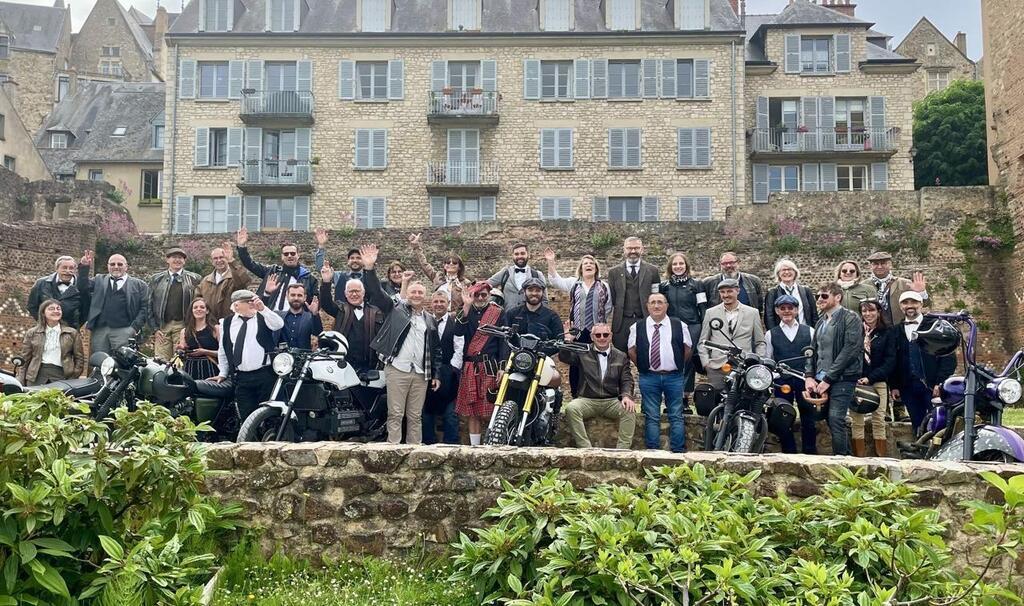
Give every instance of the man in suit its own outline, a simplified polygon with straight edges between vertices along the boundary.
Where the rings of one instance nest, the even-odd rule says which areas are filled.
[[[622,351],[627,350],[629,334],[634,324],[648,315],[647,303],[649,295],[658,289],[660,282],[660,270],[655,266],[641,260],[644,250],[643,241],[638,237],[632,236],[625,239],[623,247],[624,255],[624,263],[611,268],[608,274],[608,284],[613,307],[612,322],[614,347]]]
[[[591,328],[593,343],[589,352],[559,351],[559,358],[562,362],[579,367],[581,376],[578,396],[569,402],[563,410],[577,448],[588,448],[592,446],[586,431],[585,420],[595,417],[601,417],[619,420],[616,449],[627,449],[631,447],[635,430],[637,406],[632,398],[633,386],[629,359],[625,353],[611,346],[611,329],[607,323],[596,323]],[[566,321],[564,328],[566,342],[571,342],[570,325]]]
[[[202,276],[184,269],[187,256],[182,248],[174,247],[166,251],[165,258],[167,269],[151,275],[147,281],[150,289],[152,306],[148,319],[148,325],[155,333],[155,356],[164,360],[170,360],[174,354],[174,349],[191,316],[191,305]]]
[[[657,292],[647,295],[648,318],[637,321],[631,329],[628,338],[628,355],[638,370],[642,409],[645,421],[644,440],[647,449],[660,449],[660,425],[663,397],[670,424],[669,439],[671,452],[685,452],[685,430],[683,418],[683,393],[685,382],[685,369],[691,355],[692,345],[689,332],[679,319],[667,317],[668,302],[665,294]]]
[[[738,299],[740,303],[754,308],[758,311],[759,315],[763,313],[763,308],[765,296],[765,289],[761,280],[756,276],[739,270],[740,262],[736,254],[732,252],[726,252],[720,258],[721,273],[705,278],[703,282],[709,306],[717,305],[720,301],[719,296],[720,292],[718,288],[719,283],[726,279],[735,280],[738,284]]]
[[[73,328],[78,329],[83,322],[89,306],[87,298],[83,298],[82,293],[76,281],[76,274],[79,269],[78,263],[71,256],[61,256],[54,263],[54,272],[37,280],[30,291],[27,306],[27,311],[30,317],[37,318],[40,304],[44,301],[51,299],[57,300],[61,304],[62,312],[62,322]]]
[[[503,310],[508,311],[514,309],[524,302],[523,284],[530,278],[538,279],[542,284],[547,285],[543,273],[529,266],[529,252],[527,246],[521,243],[517,243],[512,245],[512,264],[500,270],[488,279],[488,283],[502,292],[503,301]],[[543,298],[546,302],[546,293]]]
[[[891,395],[901,400],[910,415],[912,425],[916,435],[929,410],[931,399],[939,396],[941,384],[955,372],[957,362],[955,353],[947,356],[936,357],[923,350],[913,338],[913,332],[927,329],[936,320],[921,315],[923,304],[923,296],[918,292],[911,290],[903,293],[899,304],[904,320],[897,325],[896,345],[897,353],[896,369],[893,376]]]
[[[288,309],[287,288],[291,283],[301,283],[305,288],[307,302],[311,302],[318,291],[317,279],[310,269],[300,263],[297,246],[292,243],[283,243],[280,248],[281,264],[264,265],[253,260],[247,248],[248,230],[243,226],[236,234],[236,240],[239,258],[244,267],[262,281],[256,292],[271,310],[280,311]]]
[[[324,311],[335,318],[333,329],[347,337],[349,349],[346,359],[358,373],[377,368],[377,358],[371,351],[370,346],[383,323],[384,316],[377,307],[365,301],[365,286],[360,280],[350,280],[342,284],[343,294],[339,296],[333,293],[334,271],[330,264],[325,262],[321,270],[321,277],[319,301]]]
[[[918,271],[914,272],[912,280],[896,277],[892,274],[892,257],[888,252],[879,251],[870,255],[867,259],[871,266],[872,274],[865,282],[874,287],[877,294],[876,298],[882,307],[883,313],[891,326],[899,325],[903,321],[904,315],[901,306],[901,298],[905,292],[911,291],[919,293],[922,302],[928,301],[929,297],[926,288],[926,282],[923,272]]]
[[[819,287],[817,298],[819,317],[812,340],[815,355],[806,361],[805,388],[809,394],[820,396],[828,394],[829,398],[828,424],[831,434],[833,453],[837,455],[851,455],[847,421],[848,410],[853,400],[856,384],[861,376],[864,357],[863,323],[858,315],[842,306],[843,289],[833,281]]]
[[[129,275],[126,257],[115,253],[108,258],[108,274],[97,274],[94,279],[89,279],[89,271],[94,261],[93,251],[87,251],[79,267],[78,286],[91,301],[86,325],[91,332],[90,351],[109,353],[125,345],[145,327],[150,311],[150,289],[143,280]]]
[[[726,346],[734,345],[745,352],[753,352],[764,356],[766,352],[765,338],[759,312],[754,308],[739,302],[740,284],[736,279],[726,278],[717,283],[716,298],[721,302],[706,311],[699,340]],[[700,359],[704,367],[709,383],[719,391],[725,388],[725,374],[720,369],[727,361],[727,356],[719,351],[698,347]],[[712,320],[717,318],[722,321],[722,329],[713,331],[710,325]]]
[[[455,402],[459,387],[459,382],[462,365],[465,339],[455,334],[456,326],[454,315],[449,313],[450,296],[447,290],[437,290],[431,295],[430,310],[436,322],[439,336],[442,358],[442,365],[439,372],[440,388],[436,391],[428,392],[423,411],[423,444],[437,443],[436,424],[440,416],[443,431],[442,442],[450,444],[459,444],[459,422],[455,412]]]

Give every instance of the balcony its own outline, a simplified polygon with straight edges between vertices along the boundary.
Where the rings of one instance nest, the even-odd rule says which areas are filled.
[[[312,179],[312,166],[308,160],[250,160],[245,162],[238,185],[240,190],[247,193],[255,193],[272,194],[276,193],[289,194],[307,194],[313,192]]]
[[[792,159],[819,159],[823,156],[834,155],[855,155],[859,157],[872,157],[885,158],[891,156],[898,150],[900,129],[896,127],[886,129],[802,128],[783,128],[755,129],[753,135],[751,156],[755,158]]]
[[[485,92],[478,89],[474,89],[470,91],[433,91],[429,93],[428,114],[428,123],[437,124],[453,125],[453,123],[471,125],[495,125],[499,122],[498,105],[500,95],[496,92]]]
[[[432,161],[427,164],[426,186],[429,192],[449,192],[453,191],[479,193],[497,193],[499,186],[499,175],[498,162],[470,163],[436,162]]]
[[[255,91],[251,89],[244,89],[242,93],[240,116],[242,121],[247,124],[263,124],[271,122],[281,125],[309,125],[313,123],[313,111],[314,103],[311,91]]]

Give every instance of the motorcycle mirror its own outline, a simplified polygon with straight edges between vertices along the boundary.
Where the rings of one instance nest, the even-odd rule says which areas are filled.
[[[128,339],[128,347],[132,348],[133,349],[137,349],[137,343],[136,339],[133,337]]]
[[[720,330],[724,326],[724,322],[719,318],[714,318],[710,320],[709,325],[713,330]]]
[[[804,348],[802,352],[804,357],[807,358],[813,358],[815,354],[815,351],[813,347],[807,346],[809,347]]]
[[[15,356],[11,358],[11,362],[14,367],[20,367],[24,365],[24,359],[19,356]]]

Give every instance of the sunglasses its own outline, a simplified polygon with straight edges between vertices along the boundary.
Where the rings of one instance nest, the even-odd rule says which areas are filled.
[[[482,292],[478,293],[474,293],[473,298],[485,298],[491,295],[487,292]]]
[[[281,252],[282,256],[296,256],[299,254],[296,252]]]
[[[841,268],[840,273],[845,274],[856,274],[858,270],[854,269],[842,269]]]
[[[828,299],[832,296],[831,293],[818,293],[816,298],[823,300]]]
[[[591,336],[595,338],[606,338],[611,336],[611,333],[591,333]]]

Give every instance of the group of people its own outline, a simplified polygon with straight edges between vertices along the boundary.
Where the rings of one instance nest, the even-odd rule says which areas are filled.
[[[630,236],[623,243],[623,261],[603,273],[596,257],[584,254],[571,277],[558,274],[556,251],[544,250],[545,272],[533,267],[527,245],[513,244],[510,263],[489,277],[471,280],[462,257],[449,253],[436,269],[423,254],[419,235],[409,236],[409,245],[423,276],[393,260],[378,274],[379,250],[372,244],[347,250],[344,268],[335,269],[327,259],[328,233],[317,228],[313,268],[302,265],[297,245],[282,244],[278,263],[264,264],[252,259],[246,228],[211,252],[213,271],[204,277],[185,269],[187,255],[180,247],[166,250],[166,269],[143,279],[131,275],[124,255],[110,255],[106,272],[92,276],[93,253],[56,259],[55,272],[39,279],[30,292],[28,309],[39,321],[24,337],[21,379],[30,385],[82,375],[86,365],[79,328],[89,328],[91,351],[109,352],[144,334],[154,336],[155,355],[166,360],[182,352],[186,372],[198,379],[232,380],[240,415],[247,416],[268,396],[276,379],[270,367],[271,355],[283,342],[294,348],[312,348],[325,327],[322,313],[334,319],[331,328],[348,339],[348,361],[358,371],[381,370],[387,374],[388,441],[459,443],[459,417],[466,418],[470,444],[478,445],[494,408],[490,396],[499,381],[509,349],[502,339],[479,329],[483,325],[516,326],[518,332],[591,344],[590,352],[560,351],[559,358],[569,366],[570,400],[562,409],[577,447],[591,446],[584,421],[597,415],[618,420],[618,448],[630,448],[639,414],[643,414],[645,447],[661,448],[661,415],[667,410],[670,450],[686,451],[683,416],[692,401],[697,372],[718,390],[725,386],[725,355],[699,346],[700,341],[732,345],[781,361],[799,358],[808,346],[815,352],[804,381],[788,378],[789,387],[776,393],[799,407],[802,452],[816,454],[816,420],[822,398],[829,397],[828,425],[835,454],[865,454],[865,416],[848,411],[858,385],[875,390],[883,405],[870,419],[876,451],[886,453],[886,416],[898,415],[891,402],[900,399],[917,427],[941,384],[955,370],[955,357],[931,357],[909,337],[923,328],[922,309],[928,298],[924,276],[917,271],[910,280],[893,275],[891,255],[878,251],[867,258],[871,272],[863,276],[856,260],[842,261],[832,280],[813,288],[800,282],[800,269],[788,258],[775,264],[772,287],[743,270],[735,252],[722,254],[719,273],[698,279],[684,253],[670,254],[664,272],[645,260],[642,239]],[[547,304],[549,287],[568,293],[568,315],[564,319]],[[784,452],[798,451],[792,434],[778,436]],[[634,365],[641,398],[634,400]],[[722,329],[711,329],[713,319],[721,320]]]

